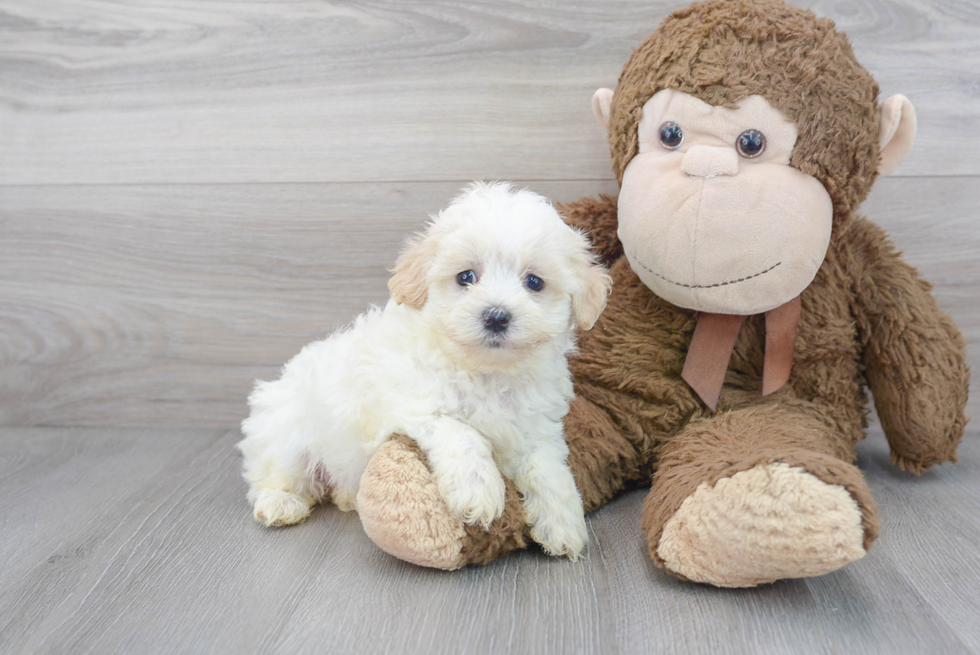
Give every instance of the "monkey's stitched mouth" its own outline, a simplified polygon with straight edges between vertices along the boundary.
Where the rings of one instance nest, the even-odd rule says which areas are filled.
[[[694,285],[681,283],[668,278],[651,269],[641,261],[635,255],[630,258],[636,262],[647,271],[668,283],[685,288],[694,289],[702,289],[719,287],[738,283],[759,277],[775,269],[783,263],[778,262],[770,267],[757,273],[736,279],[726,281],[712,284]]]

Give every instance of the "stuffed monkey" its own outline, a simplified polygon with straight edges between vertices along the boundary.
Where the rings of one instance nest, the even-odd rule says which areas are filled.
[[[907,98],[895,95],[878,105],[878,87],[832,22],[775,0],[716,0],[689,5],[669,16],[631,55],[614,90],[598,90],[592,104],[608,135],[620,196],[578,200],[562,207],[568,222],[588,232],[615,281],[606,311],[592,330],[583,334],[572,364],[576,395],[565,421],[570,463],[587,512],[601,506],[625,488],[651,484],[641,519],[654,563],[683,579],[736,587],[827,573],[863,557],[880,532],[876,509],[864,477],[853,463],[865,422],[866,389],[870,388],[897,467],[916,473],[954,458],[965,424],[968,377],[964,342],[954,323],[938,309],[927,283],[899,256],[881,228],[854,213],[877,177],[894,169],[912,145],[915,113]],[[421,451],[405,437],[396,437],[379,452],[363,477],[357,504],[366,532],[380,547],[405,560],[446,569],[490,561],[529,543],[517,493],[510,489],[506,511],[488,530],[463,524],[441,502]]]

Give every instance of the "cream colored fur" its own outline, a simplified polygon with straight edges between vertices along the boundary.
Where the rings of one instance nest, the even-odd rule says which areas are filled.
[[[712,486],[702,483],[667,523],[658,545],[658,553],[669,569],[694,581],[725,587],[748,587],[781,579],[817,576],[837,569],[864,556],[861,512],[851,494],[843,487],[826,484],[801,468],[778,462],[759,466],[720,480]]]
[[[578,557],[587,539],[581,500],[568,467],[562,423],[573,394],[566,356],[573,349],[575,325],[590,328],[604,307],[611,280],[594,261],[586,238],[566,225],[545,198],[527,191],[512,191],[506,184],[472,184],[431,222],[424,235],[413,240],[397,262],[390,284],[393,300],[358,317],[351,327],[308,346],[285,366],[279,381],[258,383],[249,400],[251,414],[243,423],[244,473],[256,519],[267,525],[285,525],[303,520],[315,502],[329,498],[352,505],[368,461],[393,433],[407,434],[426,454],[440,494],[452,513],[468,523],[486,526],[504,511],[504,473],[520,491],[533,538],[550,554]],[[486,330],[483,314],[490,308],[504,308],[511,316],[507,331],[498,334]],[[467,269],[475,272],[477,283],[462,287],[456,276]],[[530,273],[544,280],[544,289],[533,292],[524,284]]]

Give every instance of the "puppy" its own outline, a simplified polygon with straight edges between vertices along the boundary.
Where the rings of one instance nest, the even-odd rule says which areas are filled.
[[[565,224],[546,199],[527,190],[513,191],[509,185],[473,183],[432,221],[423,234],[411,239],[396,263],[389,284],[391,299],[383,309],[371,308],[348,328],[307,346],[284,367],[280,380],[258,383],[249,398],[250,416],[242,423],[244,470],[255,518],[269,527],[304,521],[315,502],[331,499],[343,510],[355,509],[359,480],[373,454],[394,433],[407,434],[425,452],[439,491],[451,511],[467,523],[487,526],[504,511],[505,487],[501,472],[519,489],[533,538],[550,554],[578,558],[588,540],[582,502],[566,460],[568,453],[561,424],[574,394],[566,357],[573,348],[575,328],[590,329],[604,308],[612,280],[592,256],[587,238]]]

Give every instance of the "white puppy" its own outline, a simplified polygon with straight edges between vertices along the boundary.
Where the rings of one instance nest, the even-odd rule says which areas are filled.
[[[256,519],[268,526],[293,524],[305,520],[315,502],[332,498],[341,509],[354,509],[360,478],[373,454],[393,433],[407,434],[425,451],[440,493],[451,511],[466,522],[486,526],[503,512],[505,493],[502,471],[520,491],[533,538],[550,554],[579,557],[587,539],[582,502],[568,465],[562,423],[574,391],[565,355],[573,349],[575,326],[589,330],[603,309],[612,280],[593,258],[586,238],[565,224],[546,199],[528,191],[512,191],[509,185],[473,183],[428,225],[425,233],[411,240],[397,261],[389,285],[393,300],[358,317],[352,326],[307,346],[285,366],[279,381],[258,383],[249,400],[251,415],[243,423],[244,473]]]

